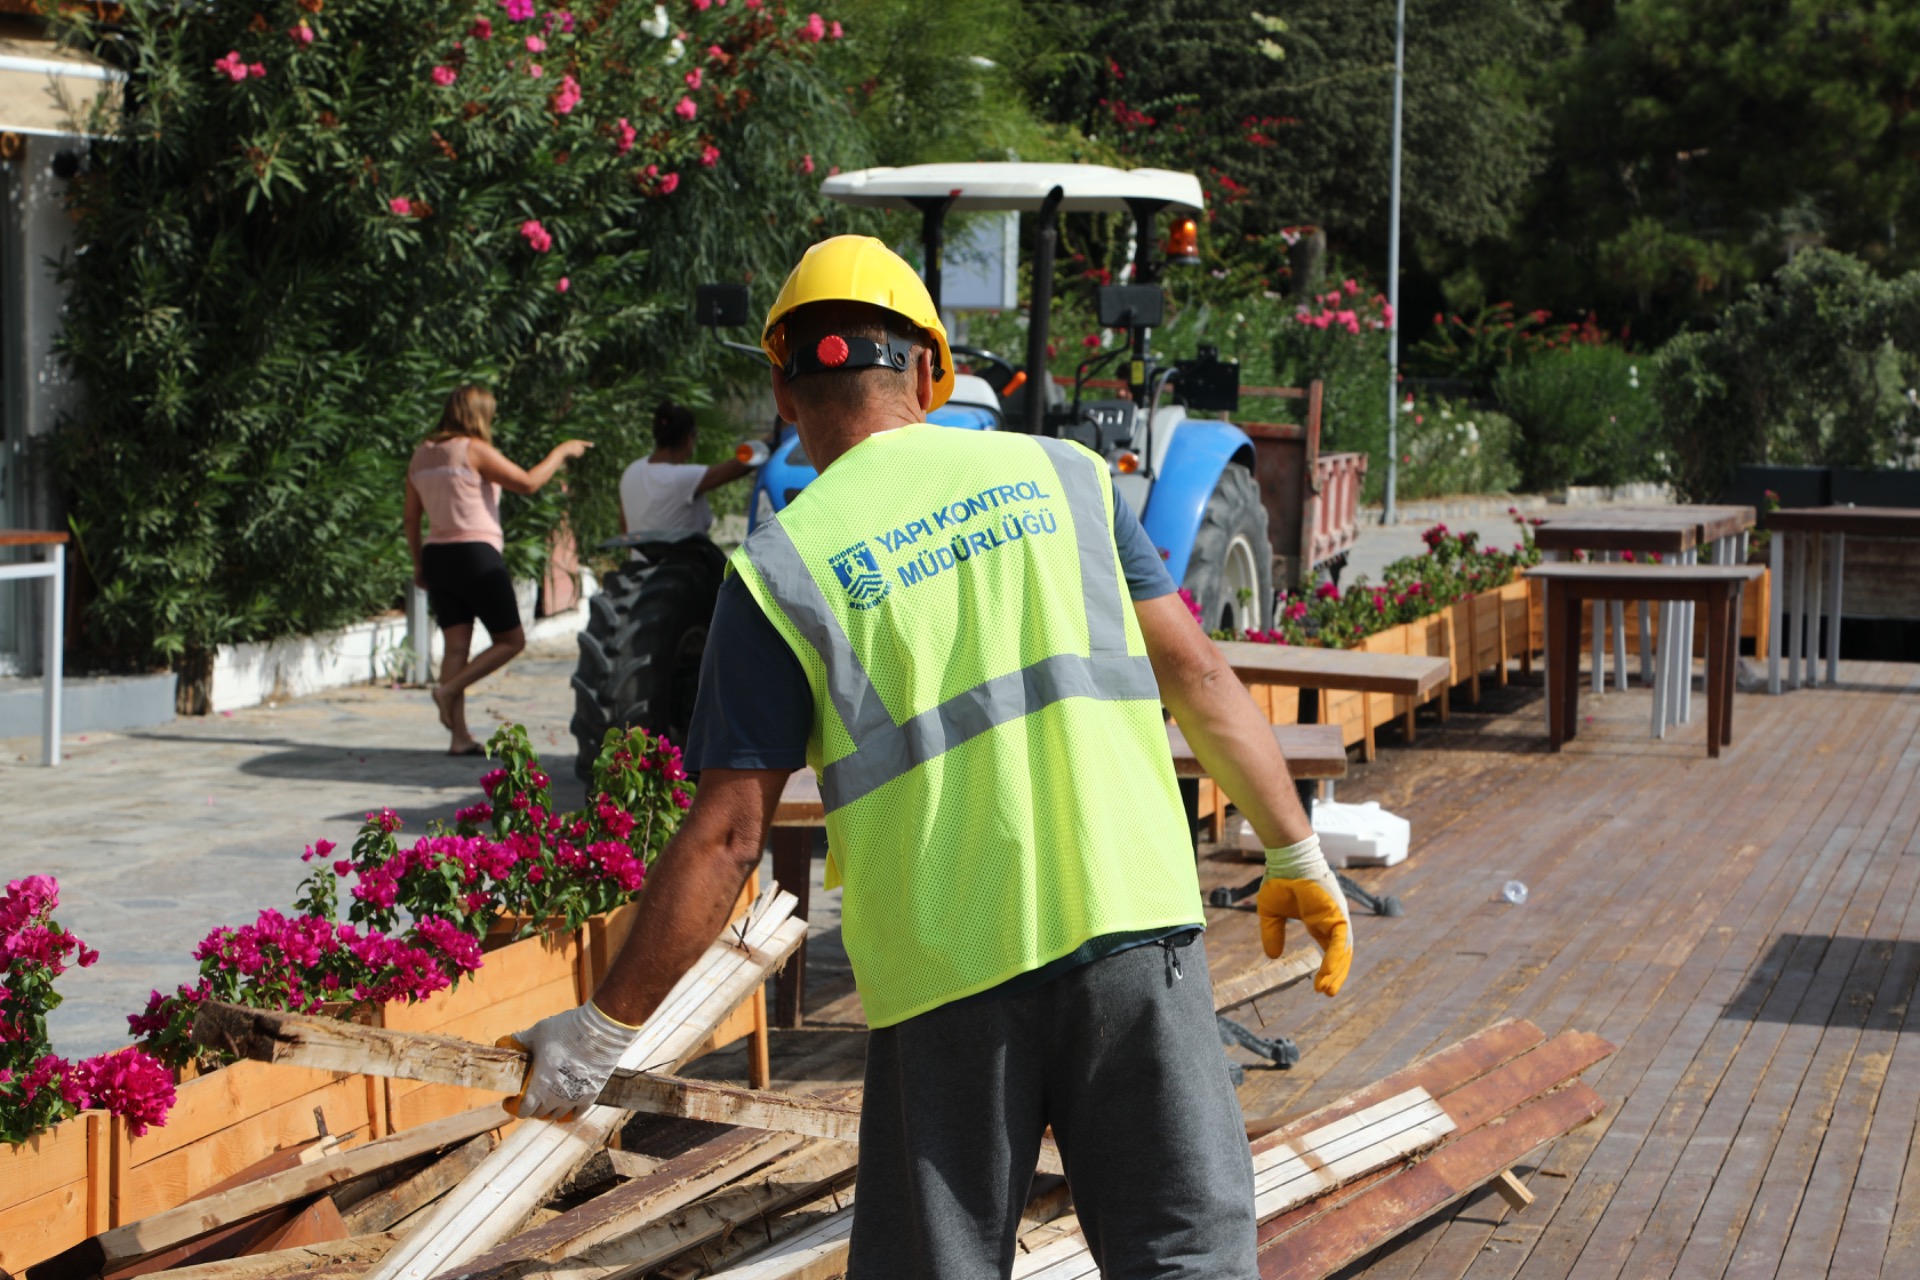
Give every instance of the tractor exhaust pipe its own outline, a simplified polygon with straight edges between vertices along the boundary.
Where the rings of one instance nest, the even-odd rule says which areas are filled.
[[[1033,294],[1031,303],[1025,368],[1028,376],[1023,431],[1036,436],[1043,431],[1047,394],[1051,378],[1047,362],[1050,313],[1055,260],[1058,237],[1057,214],[1064,197],[1063,187],[1055,185],[1039,208],[1033,271]]]

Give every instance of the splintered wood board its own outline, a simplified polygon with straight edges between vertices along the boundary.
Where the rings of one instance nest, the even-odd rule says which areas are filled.
[[[518,1228],[532,1212],[578,1165],[606,1144],[628,1114],[619,1108],[595,1105],[566,1123],[531,1121],[520,1124],[474,1173],[446,1195],[400,1246],[369,1274],[369,1280],[430,1280],[487,1251]],[[774,889],[739,927],[723,934],[665,998],[621,1060],[620,1068],[635,1070],[673,1069],[687,1060],[734,1007],[764,981],[770,971],[805,940],[805,922],[793,918],[794,896]]]
[[[1453,1122],[1424,1088],[1415,1087],[1302,1135],[1275,1144],[1256,1154],[1254,1172],[1256,1220],[1263,1220],[1334,1189],[1351,1180],[1430,1148],[1454,1131]],[[1015,1260],[1013,1280],[1097,1280],[1100,1272],[1083,1236],[1074,1233]]]

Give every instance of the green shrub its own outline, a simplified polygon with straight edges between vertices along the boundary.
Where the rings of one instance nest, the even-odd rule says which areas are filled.
[[[1920,428],[1920,407],[1913,389],[1920,381],[1920,271],[1884,280],[1859,260],[1826,250],[1807,250],[1727,309],[1715,331],[1679,335],[1662,348],[1653,363],[1655,393],[1673,481],[1681,493],[1694,500],[1713,498],[1738,464],[1875,467],[1912,465]]]
[[[1573,484],[1612,485],[1663,477],[1657,408],[1648,385],[1651,361],[1613,345],[1577,344],[1533,353],[1499,371],[1493,379],[1494,397],[1501,410],[1514,420],[1519,431],[1516,455],[1522,485],[1529,491],[1559,490]]]
[[[1513,457],[1518,430],[1511,420],[1496,411],[1472,408],[1464,402],[1415,400],[1398,415],[1397,437],[1402,459],[1396,482],[1397,498],[1409,500],[1465,494],[1497,494],[1515,490],[1520,475]]]

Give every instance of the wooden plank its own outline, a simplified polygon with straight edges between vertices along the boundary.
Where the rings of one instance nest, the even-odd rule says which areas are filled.
[[[590,1154],[604,1145],[628,1114],[617,1108],[596,1105],[567,1123],[525,1122],[462,1184],[433,1207],[407,1242],[376,1269],[373,1280],[426,1280],[483,1253],[517,1229],[538,1204]],[[805,938],[805,923],[792,917],[794,896],[776,889],[761,901],[738,933],[731,931],[715,942],[666,997],[620,1062],[623,1069],[672,1069],[692,1053],[728,1012],[764,981],[769,972]]]
[[[1316,946],[1309,944],[1296,947],[1275,960],[1265,961],[1231,979],[1213,984],[1215,1012],[1223,1012],[1293,985],[1317,972],[1323,957]]]
[[[1501,1172],[1491,1184],[1499,1196],[1516,1212],[1526,1209],[1534,1202],[1535,1198],[1532,1192],[1508,1169]]]
[[[167,1280],[286,1280],[297,1276],[298,1280],[345,1280],[380,1260],[400,1240],[400,1232],[389,1231],[287,1249],[175,1269],[167,1273]]]
[[[507,1122],[506,1114],[495,1106],[339,1153],[107,1231],[28,1270],[29,1280],[50,1280],[99,1272],[112,1263],[131,1260],[213,1232],[234,1222],[382,1168],[466,1139]]]
[[[710,1276],[717,1280],[833,1280],[844,1275],[853,1220],[851,1189],[837,1190],[787,1212],[765,1226],[765,1234],[741,1232],[728,1241],[698,1247],[687,1260],[659,1269],[658,1280],[695,1280]]]
[[[1604,1106],[1593,1089],[1576,1082],[1473,1132],[1442,1145],[1423,1160],[1403,1168],[1343,1200],[1301,1226],[1264,1243],[1260,1256],[1261,1280],[1318,1280],[1388,1241],[1431,1214],[1472,1192],[1538,1147],[1598,1115]]]
[[[1445,658],[1234,641],[1224,641],[1217,644],[1232,670],[1244,681],[1307,688],[1404,695],[1422,701],[1442,687],[1450,676],[1450,664]]]
[[[525,1052],[445,1036],[397,1032],[339,1021],[209,1002],[196,1017],[192,1035],[198,1043],[253,1060],[358,1072],[505,1093],[516,1093],[528,1067]],[[617,1071],[597,1100],[602,1105],[635,1111],[846,1140],[858,1138],[858,1107],[791,1094],[749,1090],[636,1071]]]
[[[857,1156],[853,1145],[812,1138],[775,1163],[745,1179],[738,1180],[674,1213],[652,1217],[633,1229],[568,1254],[564,1261],[534,1263],[487,1270],[485,1280],[520,1280],[544,1276],[572,1280],[605,1280],[609,1277],[641,1274],[709,1241],[725,1238],[738,1228],[852,1182]],[[477,1276],[483,1273],[462,1266],[449,1270],[448,1276]]]
[[[1287,762],[1290,776],[1296,779],[1342,778],[1346,775],[1348,762],[1338,727],[1334,725],[1289,725],[1274,725],[1273,734]],[[1206,777],[1205,772],[1184,735],[1176,724],[1169,722],[1167,729],[1175,772],[1177,777]]]
[[[459,1274],[488,1276],[501,1280],[559,1261],[653,1219],[675,1211],[714,1190],[788,1155],[805,1142],[799,1136],[735,1129],[665,1161],[649,1173],[623,1183],[535,1227],[507,1238],[458,1267]]]
[[[360,1200],[342,1212],[350,1236],[383,1232],[449,1190],[477,1167],[500,1142],[497,1134],[490,1132],[472,1139],[450,1151],[410,1177]]]

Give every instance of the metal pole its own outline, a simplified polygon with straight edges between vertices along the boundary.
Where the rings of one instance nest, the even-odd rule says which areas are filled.
[[[1388,294],[1392,317],[1388,325],[1389,359],[1388,452],[1384,500],[1383,523],[1391,525],[1397,522],[1397,469],[1398,465],[1397,416],[1399,402],[1398,333],[1400,324],[1399,265],[1401,194],[1405,0],[1396,0],[1396,24],[1393,89],[1392,144],[1388,274]]]
[[[1051,376],[1046,351],[1049,330],[1054,268],[1058,234],[1057,214],[1064,197],[1063,187],[1054,186],[1042,203],[1037,218],[1026,366],[1028,378],[1024,420],[1016,429],[1037,435],[1043,430],[1048,382]]]

